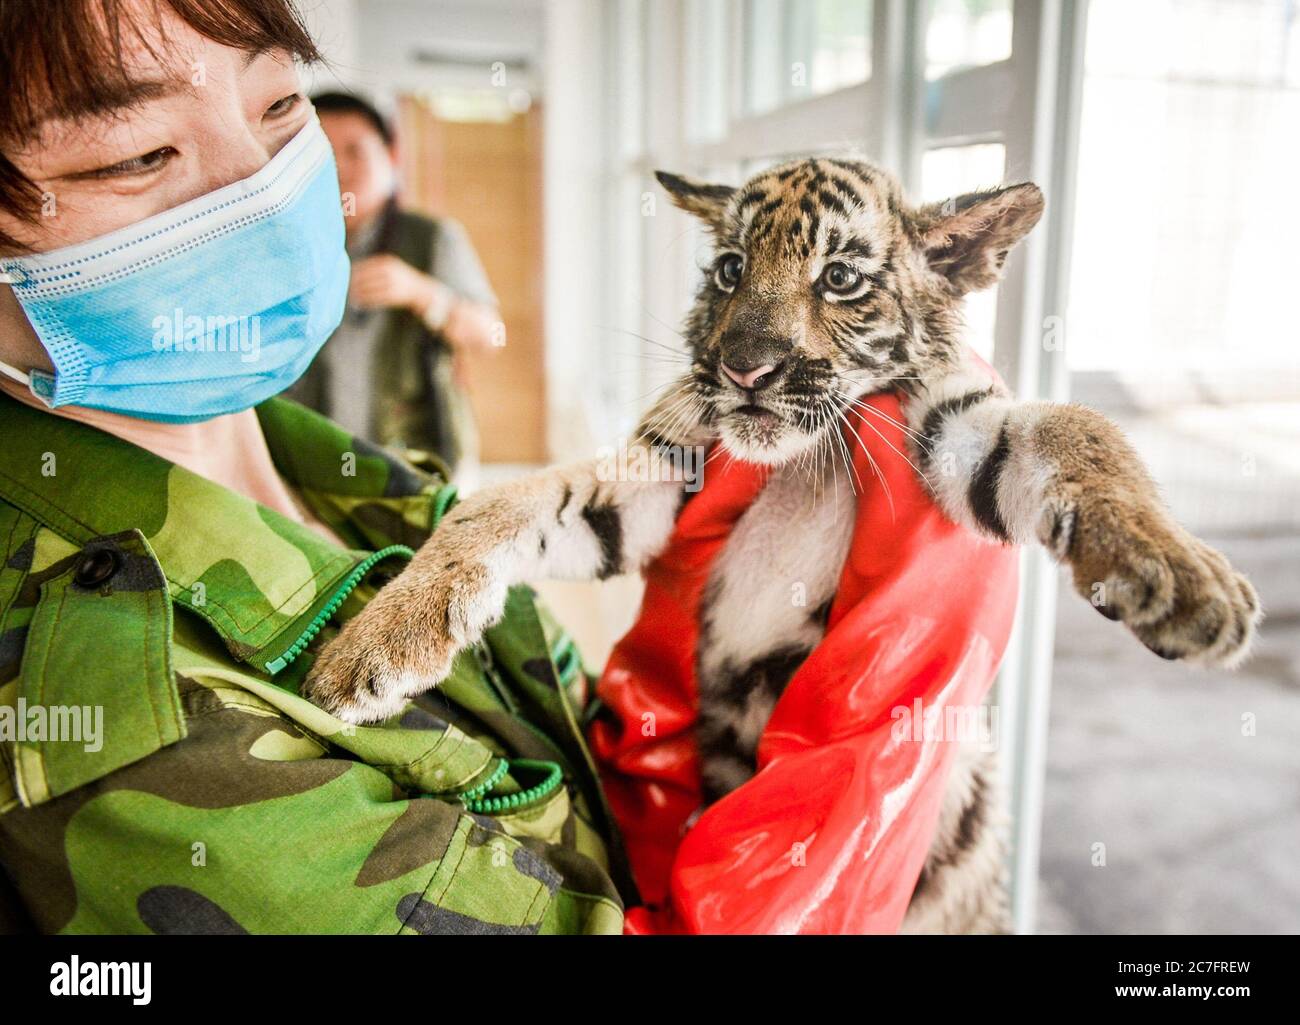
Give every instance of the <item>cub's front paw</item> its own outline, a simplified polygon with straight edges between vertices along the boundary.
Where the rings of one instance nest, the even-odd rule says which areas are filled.
[[[1247,654],[1262,612],[1254,587],[1221,554],[1180,527],[1158,506],[1139,505],[1099,493],[1077,503],[1064,557],[1071,564],[1076,590],[1107,618],[1124,622],[1150,650],[1167,659],[1230,667],[1240,662]]]
[[[485,565],[450,561],[437,573],[425,576],[414,565],[381,590],[318,656],[303,687],[303,694],[339,719],[356,724],[380,721],[399,713],[409,699],[432,688],[449,674],[455,653],[480,639],[483,630],[499,617],[505,602],[506,588]]]

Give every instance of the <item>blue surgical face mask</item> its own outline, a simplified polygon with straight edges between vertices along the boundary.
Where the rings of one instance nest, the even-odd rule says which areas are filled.
[[[79,405],[161,422],[194,422],[246,409],[286,389],[300,377],[342,318],[349,276],[337,175],[328,141],[315,116],[256,174],[173,209],[88,242],[28,257],[0,259],[0,281],[8,281],[56,370],[23,372],[0,363],[0,370],[26,382],[33,393],[51,407]]]

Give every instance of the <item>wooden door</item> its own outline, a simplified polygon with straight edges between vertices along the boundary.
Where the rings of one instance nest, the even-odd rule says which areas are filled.
[[[452,121],[439,118],[418,98],[404,97],[400,103],[399,122],[404,205],[425,214],[450,216],[465,225],[499,301],[506,341],[503,349],[467,360],[470,396],[481,435],[482,462],[541,463],[547,460],[543,327],[543,239],[541,111],[537,105],[504,121]]]

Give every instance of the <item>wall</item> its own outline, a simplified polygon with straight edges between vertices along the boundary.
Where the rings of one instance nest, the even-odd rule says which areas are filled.
[[[541,142],[543,117],[539,106],[502,122],[462,122],[441,120],[416,99],[402,102],[400,126],[408,145],[404,149],[405,201],[409,207],[433,215],[448,211],[466,228],[498,298],[507,340],[504,348],[466,359],[464,366],[482,443],[481,458],[484,463],[541,463],[547,461],[545,419],[543,322]]]

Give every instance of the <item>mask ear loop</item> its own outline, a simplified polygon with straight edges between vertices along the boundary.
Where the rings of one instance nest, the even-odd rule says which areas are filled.
[[[30,375],[0,360],[0,373],[30,388],[31,384]],[[0,269],[0,283],[7,284],[18,284],[24,280],[22,276]]]
[[[0,360],[0,374],[7,376],[29,388],[31,387],[30,376]]]

